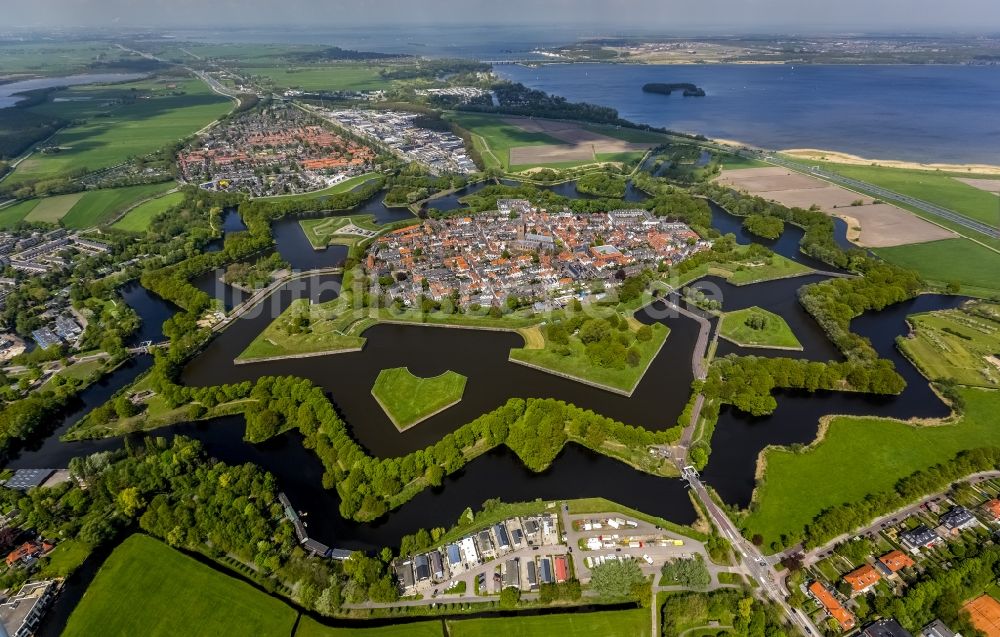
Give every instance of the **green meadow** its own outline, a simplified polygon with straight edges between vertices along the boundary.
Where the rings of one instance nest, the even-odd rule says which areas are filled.
[[[260,591],[246,583],[217,571],[151,537],[137,534],[125,540],[107,559],[68,620],[63,637],[102,635],[144,635],[148,637],[183,635],[194,637],[226,634],[289,637],[298,613],[285,603]]]
[[[59,131],[45,146],[59,147],[59,152],[34,154],[20,164],[7,180],[13,183],[28,180],[62,177],[117,165],[133,157],[144,156],[191,135],[231,109],[231,101],[210,91],[200,80],[178,79],[174,89],[150,80],[111,86],[79,86],[58,92],[55,97],[79,101],[52,102],[34,107],[33,111],[82,122]],[[131,100],[132,88],[137,94],[150,97]]]
[[[143,232],[147,230],[153,219],[174,206],[179,205],[184,199],[184,192],[173,192],[142,203],[131,210],[121,219],[113,224],[112,228],[134,232]]]
[[[491,155],[503,169],[509,169],[510,148],[535,145],[560,145],[566,143],[543,133],[526,131],[505,121],[502,117],[482,114],[462,113],[452,113],[447,117],[480,139],[481,145],[479,149],[485,160]],[[573,165],[578,165],[578,162],[569,162]]]
[[[984,296],[994,296],[1000,293],[1000,253],[970,239],[956,238],[924,243],[874,249],[876,254],[887,261],[917,271],[928,282],[944,285],[953,282],[961,284],[963,293]]]
[[[720,326],[720,336],[742,346],[801,350],[802,346],[784,319],[778,315],[758,307],[753,307],[725,313]],[[757,328],[753,327],[748,323],[755,319],[759,319],[761,327]]]
[[[405,367],[381,370],[376,380],[371,393],[393,423],[401,431],[413,426],[435,414],[453,405],[462,399],[467,380],[465,376],[449,370],[437,376],[426,378],[419,377],[413,374]]]
[[[361,91],[387,89],[391,87],[392,82],[383,78],[379,72],[387,66],[364,63],[343,63],[288,67],[252,67],[240,69],[243,73],[266,78],[277,88],[295,88],[303,90],[328,91]]]
[[[61,219],[63,225],[69,228],[80,229],[93,227],[107,223],[135,203],[158,195],[175,187],[174,182],[154,184],[148,184],[121,188],[87,191],[79,200]],[[32,213],[37,212],[38,207]]]
[[[615,635],[634,637],[649,637],[651,629],[650,612],[646,609],[532,616],[454,620],[447,620],[448,633],[449,637],[494,637],[499,634],[508,637],[551,637],[555,635],[562,637],[609,637]]]
[[[802,531],[817,514],[830,507],[862,500],[866,495],[890,490],[902,478],[938,463],[947,461],[963,450],[1000,444],[1000,427],[996,427],[996,414],[1000,412],[1000,391],[965,388],[960,390],[966,404],[966,413],[956,423],[939,425],[915,425],[896,420],[860,417],[835,417],[829,424],[822,439],[798,453],[785,448],[768,449],[762,456],[766,466],[766,476],[758,486],[753,507],[745,522],[746,535],[762,534],[766,545],[785,533]]]

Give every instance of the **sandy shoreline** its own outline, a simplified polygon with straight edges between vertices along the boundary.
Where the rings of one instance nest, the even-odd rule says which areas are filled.
[[[965,172],[988,175],[1000,175],[1000,166],[988,164],[974,164],[923,163],[895,160],[873,159],[865,158],[848,153],[809,148],[797,148],[778,151],[784,154],[795,157],[805,159],[855,165],[875,165],[887,167],[915,170]]]
[[[853,165],[876,165],[884,167],[932,171],[964,172],[982,175],[1000,175],[1000,165],[975,163],[961,164],[935,163],[926,163],[898,160],[867,158],[844,152],[811,148],[791,148],[776,151],[783,154],[801,159]],[[735,148],[755,148],[752,144],[731,139],[723,138],[712,138],[711,141],[718,144]]]

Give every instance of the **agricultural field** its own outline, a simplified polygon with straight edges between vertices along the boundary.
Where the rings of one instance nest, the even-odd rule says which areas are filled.
[[[151,41],[144,43],[144,48],[158,57],[172,61],[183,63],[190,63],[194,60],[212,60],[225,63],[224,66],[265,66],[279,64],[288,64],[299,54],[320,51],[323,47],[316,45],[249,43],[174,42],[164,40],[155,42]]]
[[[403,431],[460,402],[464,393],[467,377],[450,370],[432,378],[422,378],[414,375],[405,367],[383,370],[379,373],[371,392],[380,406],[398,430]]]
[[[78,86],[56,93],[53,97],[67,101],[51,102],[34,107],[30,111],[72,120],[79,119],[85,123],[60,130],[46,145],[59,148],[59,152],[34,154],[19,165],[8,179],[12,184],[27,180],[62,177],[117,165],[133,157],[145,156],[194,133],[231,109],[232,101],[214,93],[199,80],[172,79],[168,83],[149,80],[111,86]],[[149,99],[135,99],[132,90]],[[167,84],[177,84],[173,89]]]
[[[85,194],[81,192],[40,199],[24,219],[29,222],[36,222],[56,224],[77,204]]]
[[[898,206],[887,204],[818,178],[777,166],[734,169],[728,166],[717,179],[718,183],[791,207],[809,208],[814,205],[828,214],[844,218],[853,227],[861,228],[857,236],[850,239],[863,247],[886,247],[953,238],[955,233],[925,220]]]
[[[913,330],[911,336],[902,338],[898,342],[900,348],[925,376],[933,380],[953,379],[960,384],[1000,389],[1000,304],[977,302],[958,309],[919,314],[908,318]]]
[[[63,635],[67,637],[105,634],[158,636],[177,635],[201,636],[235,634],[286,637],[291,633],[298,613],[291,607],[241,581],[218,572],[148,536],[135,534],[117,547],[101,568],[70,617]]]
[[[493,637],[500,634],[506,637],[549,637],[556,635],[567,637],[607,637],[613,635],[627,635],[631,637],[649,637],[651,628],[649,611],[645,609],[574,614],[557,614],[553,615],[455,620],[447,620],[448,636],[453,637]]]
[[[866,495],[890,490],[903,477],[950,459],[963,450],[1000,444],[1000,428],[996,427],[996,415],[1000,410],[1000,391],[961,387],[960,392],[965,402],[965,413],[955,422],[937,425],[917,425],[890,419],[840,416],[832,419],[819,439],[801,452],[775,448],[763,452],[762,460],[766,465],[766,477],[759,485],[755,496],[756,505],[745,520],[746,535],[761,534],[766,545],[788,532],[800,532],[820,512],[832,506],[862,500]],[[866,480],[858,480],[857,475],[864,475]]]
[[[86,192],[61,219],[61,224],[69,228],[84,229],[105,224],[136,203],[163,193],[175,187],[173,182],[150,184],[120,188],[95,190]],[[31,212],[34,214],[45,200]]]
[[[9,228],[22,221],[59,224],[72,229],[82,229],[94,227],[106,223],[137,202],[148,199],[175,187],[173,182],[109,189],[103,189],[21,201],[0,209],[0,229]]]
[[[481,141],[480,152],[487,164],[493,163],[506,170],[510,168],[510,149],[516,147],[561,144],[560,140],[540,132],[529,132],[511,124],[498,116],[468,113],[452,113],[447,118],[456,123]]]
[[[953,282],[961,285],[961,292],[965,294],[991,297],[1000,295],[1000,253],[981,244],[965,238],[959,238],[904,246],[875,249],[876,254],[887,261],[917,271],[927,281],[942,286]]]
[[[720,160],[724,169],[729,170],[736,170],[746,168],[760,168],[770,166],[767,163],[757,160],[733,154],[719,154]]]
[[[903,169],[878,166],[853,165],[824,162],[823,168],[850,178],[857,179],[936,204],[980,221],[995,224],[1000,223],[1000,204],[996,195],[983,189],[977,188],[959,180],[973,178],[996,179],[996,176],[969,173]]]
[[[180,204],[184,199],[184,192],[173,192],[142,203],[131,210],[121,219],[113,224],[111,228],[132,232],[146,232],[154,218],[173,207]]]
[[[39,200],[35,199],[31,199],[14,203],[0,207],[0,229],[9,229],[24,220],[33,210],[38,204]]]
[[[728,312],[723,316],[720,328],[720,336],[725,339],[744,347],[755,347],[796,350],[803,350],[802,346],[784,319],[780,316],[758,307],[752,307],[732,312]]]
[[[496,167],[515,172],[540,167],[563,169],[601,162],[628,162],[640,159],[649,147],[664,141],[664,136],[644,131],[558,121],[455,112],[446,117],[472,134],[474,145],[488,167]]]
[[[381,71],[389,66],[382,64],[373,64],[365,62],[352,63],[328,64],[295,67],[257,67],[241,68],[242,73],[251,75],[255,78],[262,78],[274,88],[283,89],[292,88],[309,91],[363,91],[389,89],[393,83],[380,75]]]
[[[101,56],[116,55],[122,52],[109,42],[75,42],[57,43],[51,42],[7,42],[0,45],[0,76],[13,75],[55,75],[83,71]]]

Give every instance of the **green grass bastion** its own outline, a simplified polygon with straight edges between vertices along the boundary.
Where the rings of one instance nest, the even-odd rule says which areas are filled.
[[[467,380],[465,376],[450,370],[432,378],[422,378],[414,375],[405,367],[381,370],[376,380],[371,393],[380,406],[398,430],[403,431],[455,405],[462,400]]]
[[[779,349],[801,351],[803,347],[782,317],[755,306],[745,309],[725,313],[722,318],[719,330],[720,337],[742,347]],[[757,327],[751,326],[753,321],[757,321]]]

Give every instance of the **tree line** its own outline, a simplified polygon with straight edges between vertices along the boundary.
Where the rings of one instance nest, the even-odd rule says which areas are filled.
[[[801,541],[808,548],[822,545],[831,539],[860,527],[879,516],[896,510],[927,495],[941,491],[954,481],[978,472],[1000,468],[1000,447],[984,447],[961,452],[952,459],[915,472],[901,479],[889,490],[871,494],[859,501],[833,506],[818,514],[801,533],[791,531],[780,538],[780,543],[785,546],[791,546]]]

